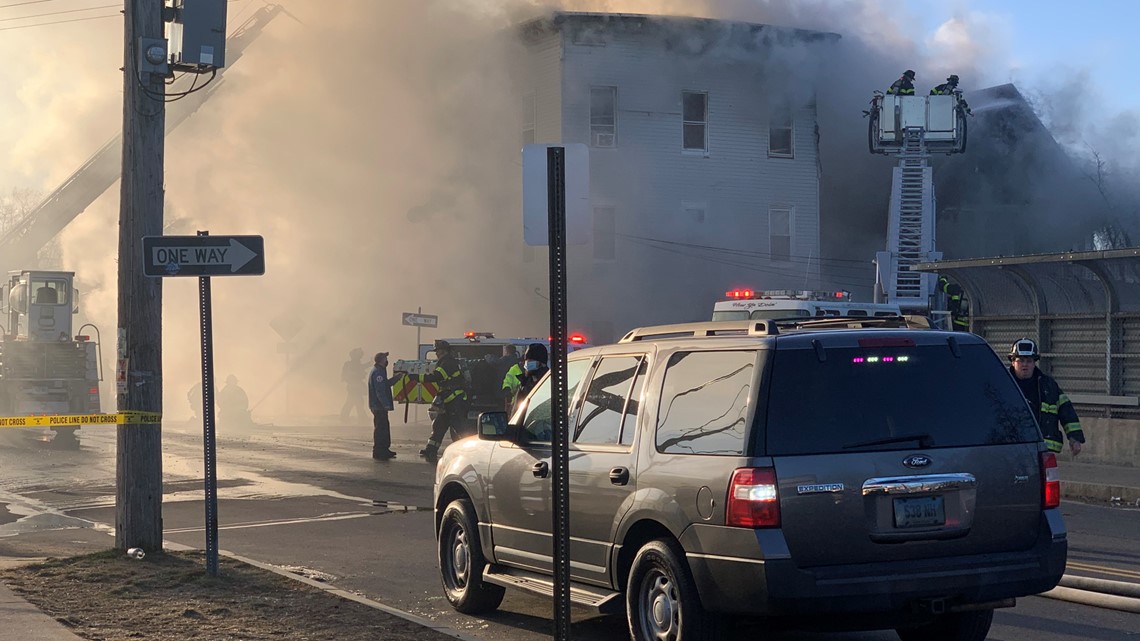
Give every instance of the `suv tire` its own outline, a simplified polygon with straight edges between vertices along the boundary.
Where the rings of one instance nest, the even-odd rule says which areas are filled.
[[[895,630],[901,641],[984,641],[991,626],[993,615],[993,609],[938,615],[932,622],[918,627],[902,628]]]
[[[628,624],[632,641],[657,641],[663,639],[674,641],[714,641],[721,638],[722,627],[719,620],[707,614],[699,599],[698,592],[683,556],[673,543],[662,540],[654,540],[645,544],[638,552],[631,567],[625,595]]]
[[[438,558],[442,581],[446,597],[454,609],[465,614],[478,614],[495,610],[504,598],[505,588],[483,582],[483,572],[487,564],[482,552],[474,509],[468,499],[456,499],[447,506],[442,515],[438,540]]]

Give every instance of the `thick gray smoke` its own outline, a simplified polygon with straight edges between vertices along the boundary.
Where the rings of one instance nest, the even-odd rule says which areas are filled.
[[[217,379],[236,374],[263,418],[285,414],[285,362],[289,360],[289,414],[316,416],[338,413],[343,392],[339,366],[352,348],[391,351],[393,360],[413,356],[416,330],[400,325],[400,313],[419,310],[440,316],[439,330],[424,330],[423,339],[489,329],[501,335],[545,335],[547,303],[528,270],[546,271],[543,260],[524,264],[519,209],[520,88],[517,63],[525,54],[511,26],[556,9],[696,16],[795,27],[841,35],[825,66],[805,65],[799,48],[777,51],[767,66],[817,92],[821,157],[824,278],[853,290],[874,280],[869,260],[884,244],[891,161],[867,154],[865,110],[874,89],[884,89],[906,68],[916,69],[921,90],[956,72],[969,90],[1006,78],[990,28],[966,15],[942,26],[924,58],[906,17],[880,1],[700,0],[538,2],[531,0],[286,0],[284,4],[301,22],[279,16],[227,73],[224,87],[166,142],[167,233],[260,234],[266,238],[267,270],[265,276],[213,280]],[[0,139],[10,150],[0,185],[51,189],[120,128],[121,24],[110,19],[98,30],[74,25],[0,41],[0,48],[25,75],[7,84],[17,90],[0,98],[0,106],[16,114]],[[118,191],[116,186],[63,233],[64,267],[79,272],[86,315],[102,328],[107,372],[113,371]],[[164,316],[166,415],[189,416],[186,392],[199,376],[197,288],[194,279],[166,279]],[[233,25],[257,7],[251,1],[230,3]],[[285,357],[277,329],[291,326],[294,353]],[[709,55],[739,55],[724,48]]]

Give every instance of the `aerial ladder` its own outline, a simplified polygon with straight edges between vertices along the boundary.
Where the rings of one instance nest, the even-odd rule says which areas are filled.
[[[924,96],[875,93],[869,114],[869,149],[871,153],[897,157],[898,164],[893,171],[886,249],[876,253],[875,303],[895,303],[906,313],[931,314],[938,309],[937,274],[909,271],[913,264],[941,260],[942,254],[936,250],[935,197],[930,157],[936,153],[952,154],[965,152],[967,137],[966,117],[967,109],[959,91],[950,94]]]
[[[122,136],[120,134],[105,144],[35,208],[18,221],[0,237],[0,275],[35,265],[38,252],[121,177]],[[269,4],[261,7],[239,26],[227,40],[226,47],[227,64],[231,66],[272,19],[285,10],[282,6]],[[168,134],[197,111],[222,84],[225,68],[219,68],[215,79],[201,89],[171,103],[166,116],[166,133]]]

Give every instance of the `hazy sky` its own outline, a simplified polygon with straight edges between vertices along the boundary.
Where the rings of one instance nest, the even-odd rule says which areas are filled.
[[[1063,0],[905,0],[905,8],[917,18],[917,26],[924,40],[932,45],[939,40],[939,34],[956,21],[964,21],[974,28],[990,30],[995,49],[1003,50],[998,64],[986,71],[991,82],[1011,80],[1029,87],[1056,84],[1058,77],[1076,72],[1087,72],[1096,91],[1095,99],[1103,102],[1107,112],[1140,109],[1140,89],[1130,80],[1136,76],[1136,65],[1140,60],[1140,39],[1136,38],[1134,25],[1140,20],[1140,4],[1129,0],[1088,0],[1079,4]]]

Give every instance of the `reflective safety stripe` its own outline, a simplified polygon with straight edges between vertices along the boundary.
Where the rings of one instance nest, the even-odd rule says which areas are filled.
[[[1058,413],[1058,408],[1060,404],[1056,405],[1052,405],[1042,402],[1041,405],[1041,413],[1056,414]]]
[[[1061,452],[1063,447],[1063,442],[1045,438],[1044,441],[1050,451],[1057,453]]]
[[[393,398],[395,402],[415,402],[408,398],[410,393],[415,387],[414,383],[411,383],[409,377],[405,375],[397,378],[392,388],[393,394]]]
[[[439,392],[439,387],[437,383],[420,381],[418,375],[402,375],[393,386],[393,397],[395,402],[430,404]]]
[[[466,400],[467,396],[465,390],[461,387],[450,391],[443,400],[444,405],[450,403],[459,398]],[[462,371],[458,370],[453,373],[449,373],[442,368],[437,366],[436,370],[443,378],[444,383],[463,377]]]
[[[1073,423],[1068,423],[1063,425],[1064,430],[1067,435],[1075,431],[1083,431],[1079,422],[1075,422]]]

